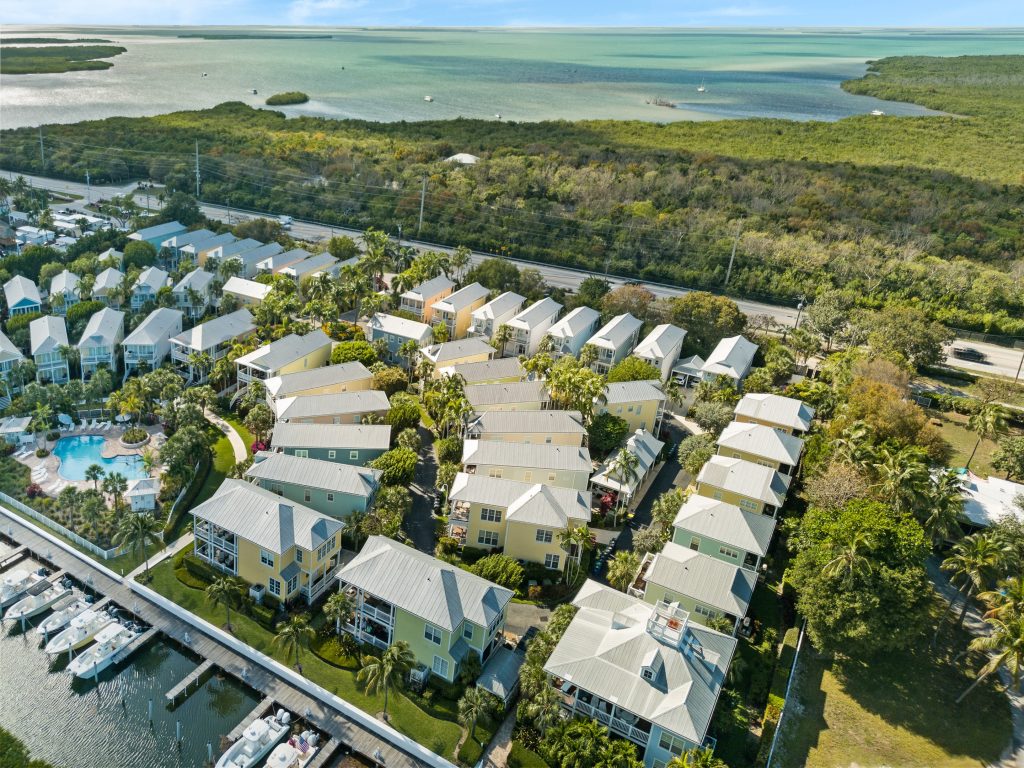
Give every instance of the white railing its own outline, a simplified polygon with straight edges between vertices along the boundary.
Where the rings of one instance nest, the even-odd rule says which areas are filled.
[[[29,517],[53,530],[84,549],[106,560],[114,558],[124,553],[123,549],[115,548],[103,549],[43,514],[0,491],[0,500]]]
[[[391,612],[386,612],[369,605],[364,604],[359,608],[359,612],[384,623],[390,625],[394,622],[394,618]]]
[[[643,746],[647,744],[650,734],[636,727],[631,723],[621,718],[616,717],[593,706],[574,699],[574,710],[585,714],[593,719]]]

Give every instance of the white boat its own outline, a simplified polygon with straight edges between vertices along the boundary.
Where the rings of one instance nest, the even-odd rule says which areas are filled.
[[[54,613],[42,620],[36,630],[41,635],[46,636],[62,630],[77,616],[89,609],[89,605],[84,599],[78,598],[65,603],[54,604]]]
[[[700,85],[697,90],[698,93],[702,93],[706,92],[706,88],[703,79]]]
[[[271,753],[266,763],[266,768],[304,768],[313,758],[319,750],[318,745],[319,737],[315,732],[305,731],[298,736],[291,736],[287,742],[278,745]]]
[[[18,569],[3,576],[2,586],[0,586],[0,608],[4,608],[16,602],[34,585],[44,580],[44,577],[36,573],[32,573],[23,569]]]
[[[72,590],[68,587],[61,583],[53,584],[47,581],[42,581],[29,589],[28,594],[9,608],[4,616],[5,619],[18,620],[30,618],[39,614],[51,607],[59,600],[70,594]]]
[[[433,101],[433,97],[428,95],[426,96],[424,96],[424,101],[427,102],[431,102]]]
[[[250,768],[258,763],[280,742],[289,734],[290,713],[280,709],[276,715],[269,715],[255,720],[248,725],[241,736],[221,757],[214,768]]]
[[[875,109],[876,110],[872,110],[870,114],[873,116],[884,116],[885,112],[881,110]]]
[[[116,622],[107,626],[96,635],[96,644],[91,647],[72,660],[66,669],[70,673],[81,678],[91,678],[99,674],[111,664],[115,655],[133,641],[138,635],[138,633]]]
[[[105,612],[88,610],[71,619],[69,626],[50,640],[44,648],[44,652],[50,655],[54,655],[80,648],[92,641],[98,633],[113,622],[113,618]]]

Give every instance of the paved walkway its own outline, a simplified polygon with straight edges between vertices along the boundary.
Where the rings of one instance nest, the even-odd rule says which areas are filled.
[[[205,414],[208,420],[219,428],[228,437],[233,449],[236,463],[244,461],[249,457],[249,447],[245,445],[241,438],[234,428],[226,421],[209,410],[205,410]]]
[[[191,545],[193,538],[193,533],[188,533],[160,550],[151,554],[149,558],[129,573],[125,575],[125,579],[134,579],[145,571],[148,563],[148,567],[152,568],[165,559],[172,556],[185,546]]]
[[[1014,688],[1012,678],[1005,666],[1001,666],[998,671],[1000,681],[1004,684],[1010,704],[1013,728],[1012,740],[996,765],[1000,768],[1024,768],[1024,694]],[[951,605],[952,616],[947,618],[955,621],[962,609],[962,598],[959,592],[949,581],[936,558],[930,557],[926,562],[926,568],[937,590]],[[972,602],[965,617],[964,626],[972,635],[981,636],[989,634],[989,625],[984,621],[976,603]]]
[[[516,720],[516,711],[513,707],[492,739],[488,748],[478,764],[478,768],[505,768],[508,763],[508,759],[512,746],[512,733]]]

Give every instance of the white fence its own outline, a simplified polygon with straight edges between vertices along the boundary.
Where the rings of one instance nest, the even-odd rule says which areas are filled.
[[[123,550],[117,548],[103,549],[41,513],[4,493],[0,492],[0,500],[40,523],[55,531],[77,545],[101,558],[108,560],[123,554]]]

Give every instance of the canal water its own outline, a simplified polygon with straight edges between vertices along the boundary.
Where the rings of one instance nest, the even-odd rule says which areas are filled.
[[[199,660],[159,637],[121,663],[101,673],[98,681],[74,679],[65,671],[67,656],[52,661],[39,648],[41,638],[34,633],[22,635],[19,626],[7,621],[0,632],[0,725],[25,742],[33,757],[45,760],[60,768],[197,768],[207,761],[207,742],[212,743],[215,758],[220,755],[221,737],[231,731],[258,703],[259,697],[231,678],[212,677],[172,711],[165,702],[164,694],[194,669]],[[179,750],[175,740],[176,722],[180,720],[183,740]],[[153,721],[151,726],[147,712],[149,699],[153,700]],[[0,543],[0,559],[10,549]]]

